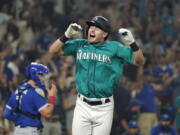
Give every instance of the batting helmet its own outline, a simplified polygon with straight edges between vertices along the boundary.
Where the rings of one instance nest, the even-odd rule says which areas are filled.
[[[108,19],[104,18],[106,17],[100,16],[95,16],[91,21],[87,21],[86,24],[89,26],[87,27],[94,26],[95,26],[99,28],[108,33],[110,33],[111,30],[109,29],[111,29],[110,26]]]
[[[40,75],[46,75],[50,72],[49,71],[48,67],[42,64],[35,63],[31,63],[30,65],[25,68],[25,75],[26,81],[31,80],[35,81],[36,85],[41,88],[44,89],[45,89],[45,83],[44,85],[39,76]]]

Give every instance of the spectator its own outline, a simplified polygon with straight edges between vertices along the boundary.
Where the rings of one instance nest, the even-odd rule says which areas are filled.
[[[175,100],[176,114],[176,115],[175,119],[177,132],[179,135],[180,131],[180,96],[178,96]]]
[[[129,107],[128,111],[127,109],[126,111],[122,117],[121,120],[121,124],[123,128],[127,133],[129,129],[128,123],[133,120],[134,121],[138,121],[139,115],[140,115],[140,111],[141,107],[143,104],[141,101],[134,99],[130,102]]]
[[[143,103],[143,105],[141,107],[141,114],[140,112],[138,123],[139,121],[139,126],[141,134],[145,135],[149,135],[150,130],[153,125],[157,123],[157,119],[156,114],[157,111],[155,99],[154,89],[151,83],[151,75],[147,73],[142,76],[138,77],[143,79],[140,83],[138,87],[138,84],[136,90],[139,90],[136,95],[135,98]]]
[[[175,129],[174,129],[170,123],[171,118],[170,117],[168,114],[161,114],[159,118],[159,123],[153,126],[151,130],[150,135],[166,135],[164,134],[172,135],[176,135]]]
[[[176,70],[175,77],[172,81],[170,85],[170,86],[173,91],[173,99],[175,102],[176,98],[178,98],[180,95],[180,90],[179,92],[180,88],[180,62],[178,62],[174,65],[176,66]]]
[[[68,89],[67,95],[64,96],[64,99],[63,106],[66,112],[66,123],[67,131],[67,135],[72,135],[72,123],[74,111],[75,106],[76,102],[77,93],[76,92],[75,82],[71,82],[71,83]]]
[[[131,99],[131,92],[129,87],[128,89],[127,83],[127,79],[126,77],[122,77],[122,78],[117,88],[114,93],[115,106],[114,111],[114,117],[111,133],[113,135],[117,135],[115,134],[119,135],[117,134],[125,132],[124,131],[124,130],[120,125],[121,118],[123,118],[124,114],[125,114],[128,107],[129,103]]]
[[[173,80],[171,85],[174,91],[174,105],[176,109],[176,115],[175,119],[176,125],[175,123],[178,134],[180,134],[180,92],[179,94],[180,86],[180,65],[179,61],[176,65],[177,69],[177,77]]]
[[[35,33],[33,32],[32,27],[29,21],[25,20],[22,21],[20,21],[19,24],[21,28],[21,31],[22,35],[21,33],[20,38],[18,42],[18,47],[17,45],[18,52],[30,53],[32,56],[35,49],[36,49],[35,42],[36,36],[35,38]]]
[[[160,18],[162,29],[162,34],[167,35],[172,35],[173,33],[173,29],[174,17],[172,13],[172,7],[171,3],[166,2],[165,1],[162,5],[161,9]]]
[[[20,62],[19,55],[13,55],[10,62],[7,64],[7,69],[8,67],[11,71],[13,75],[14,76],[15,76],[19,75],[20,71],[19,70],[19,66]]]
[[[55,35],[53,30],[54,30],[52,26],[49,24],[48,24],[45,29],[43,33],[41,34],[40,35],[37,40],[38,48],[38,50],[41,51],[39,52],[44,51],[48,49],[50,44],[56,39],[56,35]]]
[[[139,132],[139,127],[137,121],[131,121],[129,122],[128,123],[128,131],[127,131],[122,135],[141,135]]]

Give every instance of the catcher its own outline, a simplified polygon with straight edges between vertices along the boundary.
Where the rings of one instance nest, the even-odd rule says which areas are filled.
[[[52,112],[54,108],[54,104],[57,90],[55,85],[53,83],[50,91],[48,88],[48,76],[49,70],[47,66],[40,64],[36,63],[32,63],[26,68],[25,77],[26,75],[25,83],[18,87],[15,91],[11,96],[7,103],[3,113],[4,117],[10,120],[14,121],[16,127],[14,132],[13,135],[39,135],[40,132],[43,127],[43,126],[40,119],[41,117],[42,116],[46,118],[51,117]],[[49,99],[49,103],[47,103],[44,96],[45,96],[44,91],[46,88],[48,91]]]

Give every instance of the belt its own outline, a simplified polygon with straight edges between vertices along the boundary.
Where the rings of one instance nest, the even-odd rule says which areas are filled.
[[[110,102],[110,99],[108,98],[104,99],[104,102],[100,100],[98,101],[91,101],[85,97],[80,95],[79,93],[78,96],[81,100],[82,98],[82,101],[86,102],[88,104],[93,106],[96,105],[102,105],[102,104]]]

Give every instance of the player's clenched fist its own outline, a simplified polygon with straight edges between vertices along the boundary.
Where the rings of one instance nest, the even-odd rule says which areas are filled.
[[[68,38],[80,38],[82,34],[82,27],[79,25],[75,23],[72,24],[71,23],[65,32],[65,36]]]
[[[120,40],[126,45],[130,45],[135,42],[135,40],[130,30],[124,28],[120,28],[118,31],[118,32],[120,36]]]

